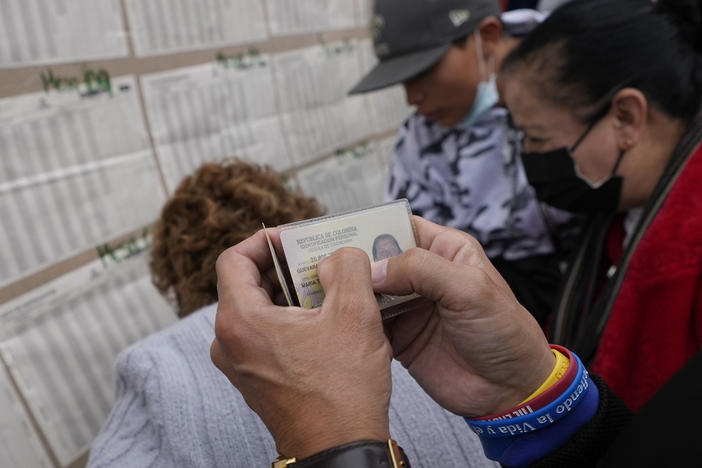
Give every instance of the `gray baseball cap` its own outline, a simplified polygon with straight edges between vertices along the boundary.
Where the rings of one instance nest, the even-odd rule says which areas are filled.
[[[348,93],[353,94],[371,91],[391,86],[402,82],[428,69],[440,60],[455,40],[472,33],[482,20],[489,16],[500,17],[500,9],[498,0],[375,0],[370,26],[373,36],[374,52],[380,62]]]

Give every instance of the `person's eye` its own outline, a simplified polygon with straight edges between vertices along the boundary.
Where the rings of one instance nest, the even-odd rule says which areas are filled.
[[[537,137],[526,135],[525,138],[525,142],[527,142],[531,144],[542,144],[546,142],[548,140],[545,138]]]
[[[542,151],[545,147],[548,141],[547,138],[538,137],[527,135],[525,134],[522,145],[524,151],[529,152]]]

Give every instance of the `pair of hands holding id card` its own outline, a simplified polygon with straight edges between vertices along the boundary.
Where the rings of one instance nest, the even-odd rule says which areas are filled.
[[[330,234],[312,236],[303,229],[291,235],[284,227],[263,230],[223,253],[216,263],[219,301],[211,354],[214,363],[240,391],[251,408],[259,415],[274,438],[279,452],[303,458],[344,443],[360,440],[384,441],[390,438],[388,413],[391,390],[391,358],[398,359],[429,395],[443,407],[459,415],[473,417],[499,413],[517,405],[541,385],[553,369],[555,358],[537,322],[520,304],[474,238],[464,232],[440,226],[418,217],[409,217],[417,246],[372,263],[370,242],[383,232],[382,219],[352,223],[356,228],[332,226]],[[286,256],[299,302],[307,307],[289,306],[269,245],[269,238],[277,256]],[[383,319],[381,295],[392,297],[418,295],[404,313]],[[297,260],[289,245],[322,251],[322,243],[334,253],[315,256],[313,265]],[[294,275],[312,270],[322,292],[319,304],[308,301],[301,284],[312,285],[310,278]],[[385,222],[399,224],[386,215]]]

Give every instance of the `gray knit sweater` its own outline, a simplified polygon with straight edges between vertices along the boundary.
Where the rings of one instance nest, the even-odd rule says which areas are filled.
[[[170,327],[128,348],[118,356],[116,364],[116,400],[110,416],[92,446],[88,466],[93,468],[104,467],[228,467],[267,467],[277,455],[273,441],[260,419],[248,407],[239,393],[210,361],[209,348],[214,336],[214,319],[216,306],[212,305],[193,314]],[[442,409],[425,394],[399,363],[393,362],[393,392],[390,409],[391,433],[407,453],[414,467],[496,467],[484,457],[480,443],[461,418]]]

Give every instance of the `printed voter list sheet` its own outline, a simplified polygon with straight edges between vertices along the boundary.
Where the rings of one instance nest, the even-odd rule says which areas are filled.
[[[375,131],[379,133],[398,128],[413,112],[415,109],[407,104],[404,90],[401,84],[392,87],[372,92],[366,94],[370,102],[373,118]],[[364,74],[368,72],[378,61],[374,54],[371,40],[366,39],[361,41],[359,46],[363,66]]]
[[[357,43],[353,41],[344,41],[324,44],[279,54],[275,58],[276,82],[279,88],[280,100],[284,126],[287,132],[295,164],[302,164],[359,141],[372,133],[363,96],[347,96],[348,90],[360,79],[359,62],[357,52]]]
[[[0,4],[0,68],[64,62],[73,62],[101,58],[125,57],[128,53],[126,38],[119,0],[2,0]]]
[[[381,202],[385,185],[385,172],[381,171],[378,162],[376,150],[372,145],[361,145],[299,172],[297,176],[304,193],[315,197],[326,207],[327,213],[331,214],[375,205]]]
[[[270,29],[274,36],[314,32],[326,30],[351,28],[355,26],[354,7],[354,2],[350,0],[267,0]]]
[[[89,92],[84,88],[57,92],[29,94],[0,100],[0,228],[0,286],[36,270],[150,223],[156,218],[165,198],[145,129],[133,76],[110,80]]]
[[[142,78],[145,102],[153,136],[169,190],[173,191],[181,179],[203,163],[222,159],[226,157],[236,157],[270,165],[277,170],[284,170],[290,167],[280,121],[276,108],[274,89],[269,56],[249,54],[236,60],[227,59],[218,62],[149,75]]]
[[[149,246],[145,239],[134,239],[133,244],[113,250],[101,260],[91,263],[0,307],[0,351],[48,442],[63,467],[84,453],[104,422],[113,404],[114,388],[114,360],[121,350],[140,339],[175,322],[176,314],[151,284],[145,253],[134,253]]]
[[[259,41],[267,37],[266,27],[261,0],[125,0],[136,56],[144,56],[173,53],[177,52]]]
[[[52,468],[52,465],[44,449],[40,443],[39,439],[17,394],[4,370],[0,368],[0,415],[0,454],[2,454],[2,468]]]

